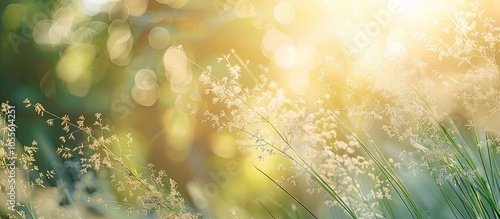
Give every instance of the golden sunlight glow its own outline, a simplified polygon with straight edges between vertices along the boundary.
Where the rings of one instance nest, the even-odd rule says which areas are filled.
[[[10,189],[21,197],[12,199],[12,212],[0,211],[0,217],[89,218],[96,216],[104,218],[339,218],[453,218],[459,215],[465,218],[500,218],[500,198],[498,166],[500,148],[500,0],[1,0],[5,8],[0,13],[0,71],[1,121],[5,141],[0,143],[0,173],[0,187],[4,189],[8,178],[25,181],[30,189]],[[59,166],[67,166],[69,177],[36,175]],[[38,149],[53,162],[31,158]],[[38,119],[34,120],[23,109],[26,105]],[[58,185],[72,185],[60,195]],[[50,217],[55,210],[68,215]],[[32,139],[40,139],[39,143],[26,146]],[[31,127],[35,137],[28,136]]]
[[[408,53],[406,46],[400,42],[396,41],[392,41],[394,42],[390,42],[386,45],[385,54],[386,59],[392,61],[396,62],[400,64],[404,64],[406,62]]]
[[[274,61],[275,59],[277,65],[283,68],[287,69],[292,67],[296,64],[297,60],[297,52],[296,48],[292,45],[288,44],[281,44],[274,52]]]
[[[192,147],[193,135],[194,135],[193,130],[196,125],[196,120],[188,115],[183,114],[178,112],[174,109],[170,109],[163,114],[163,127],[166,129],[167,133],[165,136],[166,147],[170,150],[166,150],[165,155],[170,160],[178,162],[185,160],[189,155],[191,151]]]
[[[216,155],[220,157],[228,159],[233,157],[236,155],[237,151],[237,147],[235,144],[235,140],[234,136],[229,133],[219,133],[216,135],[214,135],[214,139],[212,142],[210,146],[211,151]]]
[[[291,37],[273,28],[271,28],[264,34],[262,42],[262,52],[268,57],[272,57],[268,54],[271,54],[277,49],[279,45],[284,44],[293,44],[293,41]]]
[[[293,91],[298,92],[306,92],[309,87],[310,77],[309,73],[305,70],[301,69],[298,69],[290,73],[289,78],[289,85]]]
[[[193,81],[193,76],[192,72],[188,68],[187,63],[187,59],[183,50],[179,48],[173,46],[168,48],[164,54],[163,58],[163,62],[165,70],[165,74],[166,78],[170,81],[171,89],[178,93],[183,93],[187,92],[190,88],[192,79]]]
[[[298,56],[298,65],[308,68],[313,68],[317,66],[315,65],[318,65],[316,58],[317,60],[317,44],[318,38],[309,34],[305,34],[301,36],[300,36],[297,43],[297,50],[299,51]]]
[[[284,1],[277,4],[274,9],[274,14],[275,18],[279,23],[284,24],[288,24],[292,23],[295,18],[295,7],[291,4],[287,2]]]
[[[234,7],[234,13],[237,17],[241,18],[245,18],[250,17],[256,15],[254,6],[250,0],[241,0],[237,2]]]
[[[425,1],[423,0],[400,0],[396,1],[391,1],[389,4],[393,5],[394,8],[401,8],[401,10],[403,10],[408,13],[416,12],[421,10],[425,10]]]
[[[190,139],[186,137],[190,136],[194,127],[194,122],[193,118],[187,115],[184,115],[180,113],[176,113],[171,119],[170,123],[168,127],[169,131],[169,135],[172,137],[182,139]]]
[[[163,63],[166,71],[165,73],[167,78],[175,82],[172,83],[179,83],[183,81],[187,75],[186,72],[187,64],[187,60],[184,51],[173,46],[167,49],[163,57]]]

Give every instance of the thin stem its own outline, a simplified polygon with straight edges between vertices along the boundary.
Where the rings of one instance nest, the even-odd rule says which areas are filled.
[[[256,199],[257,201],[266,211],[273,219],[275,219],[274,215],[273,215],[269,209],[262,203],[261,203],[259,199],[258,198]]]
[[[265,176],[277,186],[281,189],[291,197],[305,209],[307,210],[310,215],[317,219],[318,217],[313,214],[305,205],[292,194],[289,192],[278,183],[274,180],[268,175],[260,169],[254,165],[255,168],[261,173]]]

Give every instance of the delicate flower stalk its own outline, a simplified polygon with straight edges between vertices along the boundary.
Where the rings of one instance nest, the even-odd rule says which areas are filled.
[[[143,175],[143,171],[139,171],[132,162],[130,149],[124,150],[121,140],[116,134],[105,138],[105,131],[110,131],[109,126],[103,124],[101,114],[95,114],[95,120],[93,124],[96,129],[85,125],[85,116],[80,116],[76,124],[71,122],[69,116],[58,116],[48,111],[40,103],[32,104],[27,98],[24,102],[27,108],[33,107],[36,113],[42,116],[50,116],[46,123],[50,126],[59,121],[65,134],[58,139],[63,143],[56,151],[64,159],[70,159],[78,158],[81,169],[79,174],[90,177],[92,172],[98,172],[106,168],[112,173],[110,177],[110,184],[115,186],[116,192],[125,194],[124,199],[117,201],[113,201],[114,198],[106,198],[101,192],[91,195],[86,193],[84,188],[90,184],[94,184],[93,179],[86,177],[91,181],[84,182],[82,176],[82,182],[77,182],[77,187],[82,183],[83,188],[70,192],[65,190],[69,200],[74,205],[73,197],[87,196],[87,202],[94,202],[106,209],[112,204],[117,211],[123,210],[126,215],[132,215],[133,213],[146,215],[152,213],[158,218],[198,218],[200,214],[188,212],[183,199],[177,189],[176,183],[172,180],[165,182],[168,177],[163,170],[156,171],[153,164],[148,164],[149,176]],[[22,155],[21,163],[27,174],[37,171],[37,166],[32,166],[35,161],[34,154],[38,148],[36,141],[32,147],[25,147],[26,153]],[[26,194],[32,195],[36,187],[47,188],[43,178],[53,179],[55,172],[49,172],[45,174],[41,173],[34,183],[28,180],[27,184],[31,185]],[[27,209],[33,218],[44,217],[39,207],[28,198]],[[127,149],[133,141],[131,135],[127,134]],[[115,153],[111,148],[115,143],[118,148],[119,154]],[[26,218],[22,210],[16,211],[21,218]],[[76,146],[65,146],[75,141]],[[171,188],[164,188],[167,183]],[[80,137],[86,139],[79,142]],[[97,132],[98,137],[94,136]]]

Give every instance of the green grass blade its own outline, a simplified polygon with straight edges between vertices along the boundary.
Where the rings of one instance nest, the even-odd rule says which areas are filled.
[[[275,219],[274,215],[273,215],[269,209],[262,203],[261,203],[259,199],[257,197],[257,202],[261,205],[272,218]]]
[[[310,209],[305,206],[302,202],[280,185],[268,175],[260,169],[258,167],[254,166],[257,170],[265,176],[277,186],[281,189],[291,197],[298,203],[312,216],[317,219],[318,217],[314,215]]]

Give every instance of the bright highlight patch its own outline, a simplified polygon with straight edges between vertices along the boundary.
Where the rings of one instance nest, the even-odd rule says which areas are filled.
[[[96,55],[95,47],[91,46],[69,46],[66,50],[61,58],[56,65],[57,76],[62,80],[69,83],[77,81],[83,74],[88,74],[91,69],[94,59],[95,53]]]
[[[157,85],[157,80],[156,73],[153,71],[149,69],[142,69],[138,71],[135,76],[135,83],[138,88],[145,90],[150,90],[156,87]]]
[[[171,89],[176,92],[183,93],[187,91],[193,78],[192,72],[188,70],[187,65],[187,59],[183,50],[177,47],[172,46],[168,48],[164,55],[163,60],[164,65],[165,69],[165,75],[168,80],[170,80]]]
[[[135,85],[132,89],[131,94],[134,101],[138,104],[144,106],[151,106],[156,103],[156,102],[159,98],[160,94],[160,89],[158,85],[159,84],[154,84],[153,88],[149,90],[144,90]]]
[[[284,24],[289,24],[293,22],[295,18],[295,7],[289,3],[287,2],[280,2],[279,4],[275,6],[274,10],[274,14],[275,18],[279,23]]]
[[[253,16],[256,14],[255,11],[254,7],[251,1],[247,0],[239,0],[235,5],[234,9],[234,13],[237,17],[241,18],[245,18]]]
[[[167,144],[168,149],[165,154],[167,158],[173,161],[180,162],[184,160],[188,157],[190,153],[192,148],[193,130],[196,125],[196,121],[188,115],[182,114],[178,112],[174,109],[169,109],[163,116],[163,126],[165,127],[167,135],[165,136]]]
[[[148,0],[126,0],[124,1],[129,11],[130,15],[134,16],[138,16],[136,17],[143,15],[146,11],[148,7]]]
[[[291,89],[295,91],[296,92],[306,92],[309,87],[309,82],[310,84],[309,78],[309,74],[307,71],[303,70],[298,70],[298,71],[291,73],[290,77],[289,82]]]
[[[293,67],[297,61],[297,52],[295,48],[291,45],[285,44],[277,48],[274,54],[274,60],[276,61],[277,65],[283,68],[287,69]]]
[[[265,34],[262,42],[263,46],[267,51],[274,52],[280,44],[287,43],[292,43],[292,41],[291,37],[275,29],[269,29]]]
[[[402,43],[395,41],[387,44],[385,51],[385,55],[388,60],[393,61],[394,61],[400,64],[404,64],[406,62],[408,54],[408,51],[406,47]]]
[[[95,15],[101,11],[108,2],[108,0],[83,0],[78,2],[79,6],[78,8],[80,12],[81,12],[88,15]]]
[[[170,39],[170,35],[169,31],[165,28],[161,27],[154,27],[150,32],[148,36],[148,38],[150,46],[156,49],[163,49],[167,47],[169,43]]]
[[[110,35],[107,42],[107,48],[111,61],[115,64],[121,66],[127,65],[130,61],[132,57],[132,52],[133,40],[132,35],[130,31],[130,27],[127,22],[123,22],[119,20],[112,22],[108,29]]]
[[[218,133],[215,137],[211,144],[211,149],[213,153],[220,157],[228,159],[233,157],[236,155],[237,149],[234,138],[231,134],[227,133]]]
[[[49,29],[51,28],[52,24],[53,23],[49,20],[43,20],[39,22],[38,22],[34,28],[33,31],[33,36],[36,43],[43,46],[50,46],[52,45],[52,41],[49,35]]]

